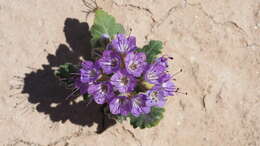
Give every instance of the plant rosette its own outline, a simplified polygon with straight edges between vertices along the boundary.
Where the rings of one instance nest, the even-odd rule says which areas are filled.
[[[115,18],[102,10],[95,10],[95,16],[94,23],[91,28],[91,33],[92,37],[91,42],[92,48],[92,56],[90,60],[82,61],[81,65],[75,65],[68,63],[60,66],[55,75],[64,83],[68,86],[73,89],[73,94],[70,96],[83,95],[84,100],[94,101],[98,104],[103,104],[104,112],[110,117],[119,121],[120,121],[130,118],[130,123],[134,128],[138,127],[142,129],[152,127],[158,124],[163,117],[164,107],[168,96],[173,96],[176,91],[176,87],[172,80],[172,76],[168,72],[168,62],[171,57],[164,57],[166,56],[156,57],[160,54],[163,47],[161,41],[151,40],[148,44],[141,48],[137,47],[136,42],[136,37],[130,35],[126,35],[123,26],[120,24],[116,23]]]

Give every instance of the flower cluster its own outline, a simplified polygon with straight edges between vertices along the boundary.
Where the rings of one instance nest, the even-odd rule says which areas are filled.
[[[166,97],[173,95],[176,88],[171,79],[171,75],[167,73],[168,63],[168,58],[163,56],[163,57],[158,58],[151,63],[146,62],[147,57],[145,53],[141,52],[136,45],[136,38],[132,36],[127,36],[123,34],[117,34],[114,39],[108,42],[101,56],[96,61],[86,61],[82,62],[80,70],[80,77],[75,80],[75,87],[79,90],[81,94],[89,94],[97,104],[108,104],[111,113],[115,115],[121,115],[125,116],[130,114],[136,117],[140,116],[142,114],[147,114],[151,111],[151,107],[157,106],[158,107],[163,107],[166,101]],[[109,39],[106,34],[102,37]]]

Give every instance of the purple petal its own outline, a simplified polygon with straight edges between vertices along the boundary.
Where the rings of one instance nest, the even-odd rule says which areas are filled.
[[[110,74],[117,71],[120,68],[121,60],[120,56],[115,52],[111,50],[105,50],[103,53],[102,59],[101,57],[98,61],[98,63],[103,70],[105,72],[103,73]]]
[[[115,50],[120,53],[127,53],[136,49],[137,49],[136,46],[136,38],[132,36],[129,36],[127,39],[126,36],[123,34],[117,34],[114,40],[112,40],[112,45]]]
[[[81,64],[82,68],[80,70],[80,76],[81,74],[80,78],[81,82],[85,83],[92,82],[98,79],[101,73],[100,74],[99,66],[95,64],[94,66],[93,62],[89,61],[85,61]]]
[[[125,63],[127,72],[132,75],[136,77],[140,77],[143,72],[145,69],[147,64],[146,59],[146,57],[144,53],[138,53],[130,52],[125,58]]]
[[[79,78],[75,79],[74,85],[75,83],[75,88],[78,88],[80,90],[80,94],[82,94],[82,95],[87,93],[88,91],[88,83],[82,83]]]
[[[166,73],[165,72],[168,66],[168,58],[164,57],[160,57],[155,60],[153,64],[151,64],[145,74],[145,80],[150,83],[155,84],[159,84],[161,79],[165,76]]]
[[[106,100],[107,99],[103,96],[99,96],[97,95],[93,97],[95,98],[94,99],[97,104],[104,104]]]
[[[128,42],[129,48],[128,52],[132,51],[136,49],[137,49],[136,44],[136,38],[134,36],[130,36],[127,38]]]
[[[146,114],[150,113],[151,109],[152,108],[146,105],[146,107],[143,107],[143,111],[145,115]]]
[[[146,72],[144,76],[145,76],[145,80],[150,83],[152,84],[156,84],[160,83],[160,79],[165,75],[165,69],[166,69],[163,65],[157,64],[151,64]]]
[[[174,83],[172,82],[171,77],[172,79],[171,75],[167,74],[165,76],[161,78],[160,82],[161,83],[157,85],[154,87],[160,90],[161,93],[162,91],[163,96],[172,96],[174,95],[174,91],[176,91],[176,87]]]
[[[88,89],[88,93],[92,95],[97,94],[95,93],[99,92],[100,89],[99,88],[100,85],[98,84],[94,84],[90,85]]]
[[[163,107],[165,105],[166,101],[165,99],[161,99],[163,100],[159,100],[157,103],[158,108],[159,107]]]
[[[120,112],[120,99],[118,98],[114,98],[114,100],[113,98],[109,104],[110,112],[113,114],[119,114]]]
[[[118,96],[111,100],[111,102],[109,104],[110,112],[113,114],[120,114],[125,116],[128,115],[131,110],[131,106],[130,101],[127,97],[123,96]]]
[[[81,65],[83,69],[87,70],[92,69],[93,65],[93,62],[89,61],[84,61],[84,63],[83,61]]]
[[[158,58],[157,58],[155,62],[156,63],[163,65],[164,67],[168,67],[168,58],[167,58],[163,56]]]
[[[163,95],[160,91],[160,90],[154,87],[154,88],[151,89],[147,91],[147,96],[146,105],[149,106],[157,106],[161,107],[164,106],[164,105],[166,101],[165,97]]]
[[[137,117],[141,114],[146,114],[150,112],[150,107],[147,106],[145,102],[146,100],[146,95],[144,94],[139,94],[137,95],[131,99],[132,108],[131,111],[132,115],[136,116]]]
[[[111,81],[110,81],[113,86],[114,84],[114,86],[119,92],[124,93],[133,91],[135,87],[136,83],[136,79],[132,76],[127,74],[128,73],[124,70],[120,70],[118,71],[111,77]]]
[[[112,88],[112,85],[108,82],[100,82],[102,83],[94,84],[90,85],[88,89],[88,93],[93,96],[97,104],[104,104],[105,102],[109,102],[114,95]]]

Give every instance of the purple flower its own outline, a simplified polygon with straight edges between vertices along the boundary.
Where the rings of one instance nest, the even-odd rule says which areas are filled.
[[[141,114],[146,114],[150,112],[151,108],[152,107],[146,106],[145,100],[146,102],[146,95],[144,94],[139,94],[137,95],[131,99],[132,108],[131,111],[132,115],[136,116],[137,117]]]
[[[88,91],[88,83],[82,83],[79,78],[76,78],[74,84],[75,88],[76,88],[80,90],[80,94],[82,94],[82,95],[87,93]]]
[[[166,74],[161,78],[160,82],[161,83],[157,85],[154,87],[160,90],[160,91],[163,95],[164,96],[172,96],[174,95],[174,91],[176,91],[176,87],[174,83],[173,83],[171,79],[171,75],[167,74]]]
[[[99,43],[103,46],[101,47],[106,47],[107,45],[110,41],[110,36],[107,34],[102,34],[99,41],[101,42]]]
[[[136,44],[136,38],[132,36],[130,36],[126,38],[127,37],[123,34],[117,34],[114,40],[112,40],[112,45],[114,49],[118,52],[124,54],[122,53],[127,53],[136,49],[137,49]]]
[[[144,53],[140,53],[130,52],[125,58],[125,64],[127,72],[132,75],[136,77],[140,77],[143,72],[144,71],[147,64],[146,61],[146,57]]]
[[[154,106],[163,107],[166,101],[166,100],[161,91],[156,87],[153,88],[147,91],[147,96],[146,105],[149,106]]]
[[[128,115],[128,114],[131,110],[131,103],[129,99],[127,97],[123,96],[118,96],[114,98],[110,101],[109,105],[110,111],[113,114],[120,114],[125,116]]]
[[[88,93],[93,96],[96,103],[99,104],[104,104],[106,102],[110,101],[110,100],[114,95],[112,85],[108,82],[101,82],[103,83],[94,84],[90,85],[88,89]]]
[[[164,64],[156,62],[152,64],[151,64],[146,72],[144,76],[146,81],[152,84],[159,84],[160,82],[159,83],[160,79],[165,75],[166,66],[165,68]]]
[[[156,65],[157,64],[160,64],[167,68],[168,66],[168,58],[167,58],[163,56],[158,58],[155,60]]]
[[[136,84],[136,80],[133,76],[128,74],[126,71],[127,70],[120,70],[118,71],[114,74],[112,75],[111,80],[112,81],[110,81],[112,85],[114,85],[117,90],[119,90],[119,92],[124,93],[129,92],[134,90]]]
[[[111,50],[105,50],[103,53],[102,59],[101,57],[98,61],[98,63],[103,70],[105,72],[103,73],[110,74],[117,71],[120,68],[121,60],[120,56],[115,52]]]
[[[100,75],[100,71],[98,65],[97,65],[90,61],[85,61],[81,64],[82,68],[80,70],[80,75],[81,75],[80,79],[82,83],[85,83],[92,82],[98,79]]]
[[[101,39],[110,39],[110,38],[109,34],[102,34],[101,37]]]

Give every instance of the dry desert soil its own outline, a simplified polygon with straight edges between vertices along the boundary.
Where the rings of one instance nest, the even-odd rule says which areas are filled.
[[[81,0],[0,0],[0,92],[0,145],[9,146],[21,146],[25,145],[42,146],[48,145],[53,146],[75,146],[79,145],[86,146],[260,146],[260,0],[97,0],[98,6],[113,15],[128,31],[132,28],[132,34],[138,38],[138,45],[143,46],[151,39],[162,40],[164,44],[163,53],[174,57],[170,70],[171,74],[183,68],[182,73],[177,76],[176,84],[183,92],[189,92],[187,96],[180,94],[168,98],[164,118],[157,127],[143,130],[133,129],[127,121],[116,124],[112,121],[104,117],[99,107],[92,104],[87,108],[85,103],[80,100],[69,102],[63,98],[70,93],[59,85],[53,74],[54,69],[61,64],[68,62],[76,63],[89,56],[89,41],[90,37],[89,28],[93,21],[94,13],[90,12],[88,17],[84,11],[88,10]]]

